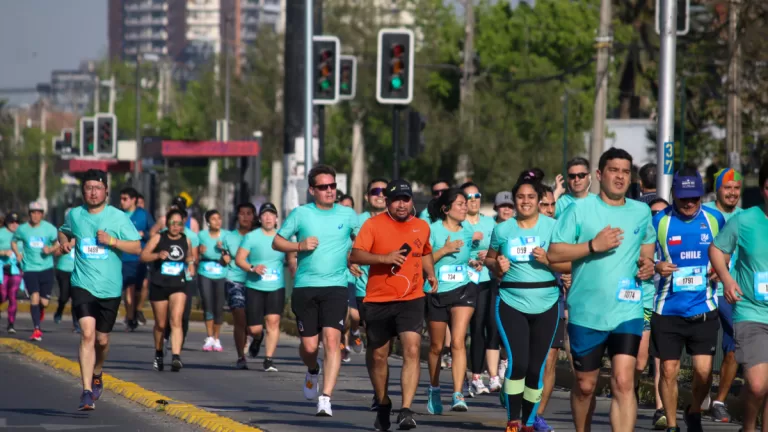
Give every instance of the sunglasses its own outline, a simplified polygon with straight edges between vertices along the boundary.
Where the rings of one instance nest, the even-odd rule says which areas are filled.
[[[448,189],[443,189],[439,190],[434,190],[432,191],[432,195],[437,197],[438,196],[439,196]]]
[[[467,194],[467,199],[472,200],[476,199],[480,199],[482,196],[482,194],[480,193],[475,193],[473,194]]]
[[[336,190],[337,188],[337,183],[334,182],[329,184],[317,185],[313,186],[313,188],[322,191],[326,191],[330,189],[332,190]]]
[[[581,179],[582,179],[586,178],[589,174],[590,173],[586,173],[582,172],[583,173],[575,173],[571,174],[571,173],[568,174],[568,178],[571,180],[575,180],[576,178]]]
[[[385,188],[373,188],[369,191],[369,195],[372,196],[380,196],[384,194]]]
[[[168,224],[170,226],[183,226],[184,224],[183,222],[177,221],[169,221]]]

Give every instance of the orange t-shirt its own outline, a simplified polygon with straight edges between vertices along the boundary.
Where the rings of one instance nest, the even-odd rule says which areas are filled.
[[[429,224],[419,218],[413,217],[404,222],[398,222],[394,220],[386,212],[365,221],[356,237],[353,247],[373,254],[384,255],[401,249],[406,242],[410,245],[411,250],[402,266],[392,275],[392,264],[379,264],[370,266],[364,302],[371,303],[412,300],[424,297],[423,287],[424,285],[422,259],[423,255],[433,253],[429,242],[430,232]]]

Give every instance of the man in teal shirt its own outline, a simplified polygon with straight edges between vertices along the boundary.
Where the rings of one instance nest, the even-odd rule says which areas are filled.
[[[100,170],[88,170],[82,178],[82,191],[85,204],[70,211],[58,233],[58,239],[62,254],[67,254],[75,248],[75,260],[71,282],[72,309],[78,320],[81,330],[79,359],[83,389],[78,410],[93,410],[103,390],[102,369],[109,346],[109,334],[113,328],[121,301],[122,287],[122,264],[121,257],[122,253],[139,254],[141,250],[140,237],[132,222],[124,212],[107,204],[107,174]]]
[[[29,222],[22,225],[15,232],[11,246],[22,268],[24,284],[30,296],[30,311],[34,327],[33,333],[29,340],[42,341],[42,334],[40,324],[44,312],[41,310],[47,307],[51,294],[55,278],[53,254],[57,246],[57,230],[53,225],[43,219],[44,215],[44,206],[38,202],[32,202],[29,206]],[[19,242],[23,246],[19,250]]]
[[[569,316],[568,330],[577,384],[573,389],[571,395],[574,422],[578,430],[588,430],[592,422],[590,408],[595,396],[595,389],[603,355],[607,348],[612,364],[612,405],[611,422],[613,431],[633,431],[636,419],[637,405],[633,388],[636,360],[644,324],[641,281],[651,279],[654,272],[654,252],[655,232],[653,228],[650,208],[645,204],[625,197],[631,181],[632,157],[624,150],[612,147],[601,156],[597,173],[601,191],[599,195],[591,195],[570,205],[558,220],[548,252],[549,261],[555,263],[572,262],[573,270],[572,284],[567,297]]]
[[[718,309],[722,330],[722,348],[724,357],[720,368],[718,390],[716,398],[712,401],[711,414],[716,421],[728,423],[732,418],[725,405],[725,400],[730,391],[731,386],[736,376],[738,367],[735,357],[735,350],[733,326],[733,314],[732,305],[725,300],[723,293],[723,283],[717,283]],[[715,175],[715,187],[716,201],[704,203],[706,207],[717,209],[724,216],[726,223],[734,216],[743,211],[738,205],[741,197],[742,185],[742,175],[731,168],[719,170]],[[730,268],[733,268],[735,262],[738,257],[738,249],[731,256]]]
[[[764,161],[759,171],[759,189],[764,204],[747,209],[731,218],[709,248],[709,255],[712,266],[724,285],[724,298],[733,305],[733,313],[735,344],[735,355],[737,362],[743,366],[747,384],[744,388],[747,392],[743,425],[743,431],[755,431],[758,413],[768,410],[768,401],[765,397],[768,393],[768,241],[768,161]],[[728,268],[729,256],[734,254],[738,249],[738,256],[732,269]]]
[[[592,183],[590,172],[590,166],[588,161],[581,157],[577,157],[570,160],[567,164],[567,182],[569,192],[562,195],[556,198],[557,200],[554,218],[559,219],[565,210],[573,203],[594,194],[589,193],[589,189]]]
[[[291,301],[301,339],[300,356],[308,369],[305,378],[304,395],[309,401],[318,396],[318,383],[319,365],[317,361],[319,336],[321,332],[325,352],[323,389],[317,404],[317,416],[332,416],[330,397],[335,386],[341,363],[341,351],[332,347],[339,347],[347,309],[348,298],[347,281],[348,255],[352,245],[352,237],[358,228],[358,217],[353,209],[336,204],[336,172],[331,166],[319,165],[309,171],[309,191],[316,202],[298,207],[291,212],[275,237],[272,246],[275,250],[287,253],[298,252],[298,264]],[[295,236],[298,242],[289,241]]]

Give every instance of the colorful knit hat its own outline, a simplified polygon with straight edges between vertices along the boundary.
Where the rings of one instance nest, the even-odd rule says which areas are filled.
[[[724,183],[731,181],[742,182],[742,175],[733,169],[731,168],[722,169],[715,174],[715,191],[720,189]]]

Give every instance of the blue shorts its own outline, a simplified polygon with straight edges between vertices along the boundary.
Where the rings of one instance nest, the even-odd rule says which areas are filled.
[[[127,262],[123,262],[122,267],[123,289],[129,286],[139,287],[140,288],[147,274],[147,265],[139,261],[131,261]]]
[[[230,310],[239,309],[244,309],[246,306],[246,288],[244,282],[237,282],[226,280],[225,283],[225,291],[228,303]]]
[[[597,330],[569,323],[567,327],[575,369],[582,372],[589,372],[599,369],[602,365],[602,358],[607,348],[609,357],[619,354],[631,355],[636,358],[644,326],[644,320],[640,318],[621,323],[615,329],[608,331]]]
[[[55,273],[53,268],[40,271],[25,271],[22,276],[25,287],[28,293],[38,293],[41,298],[50,299],[55,279]]]
[[[718,299],[718,309],[722,332],[722,346],[723,354],[725,354],[736,351],[735,350],[733,318],[733,305],[727,302],[724,296],[720,296]]]

